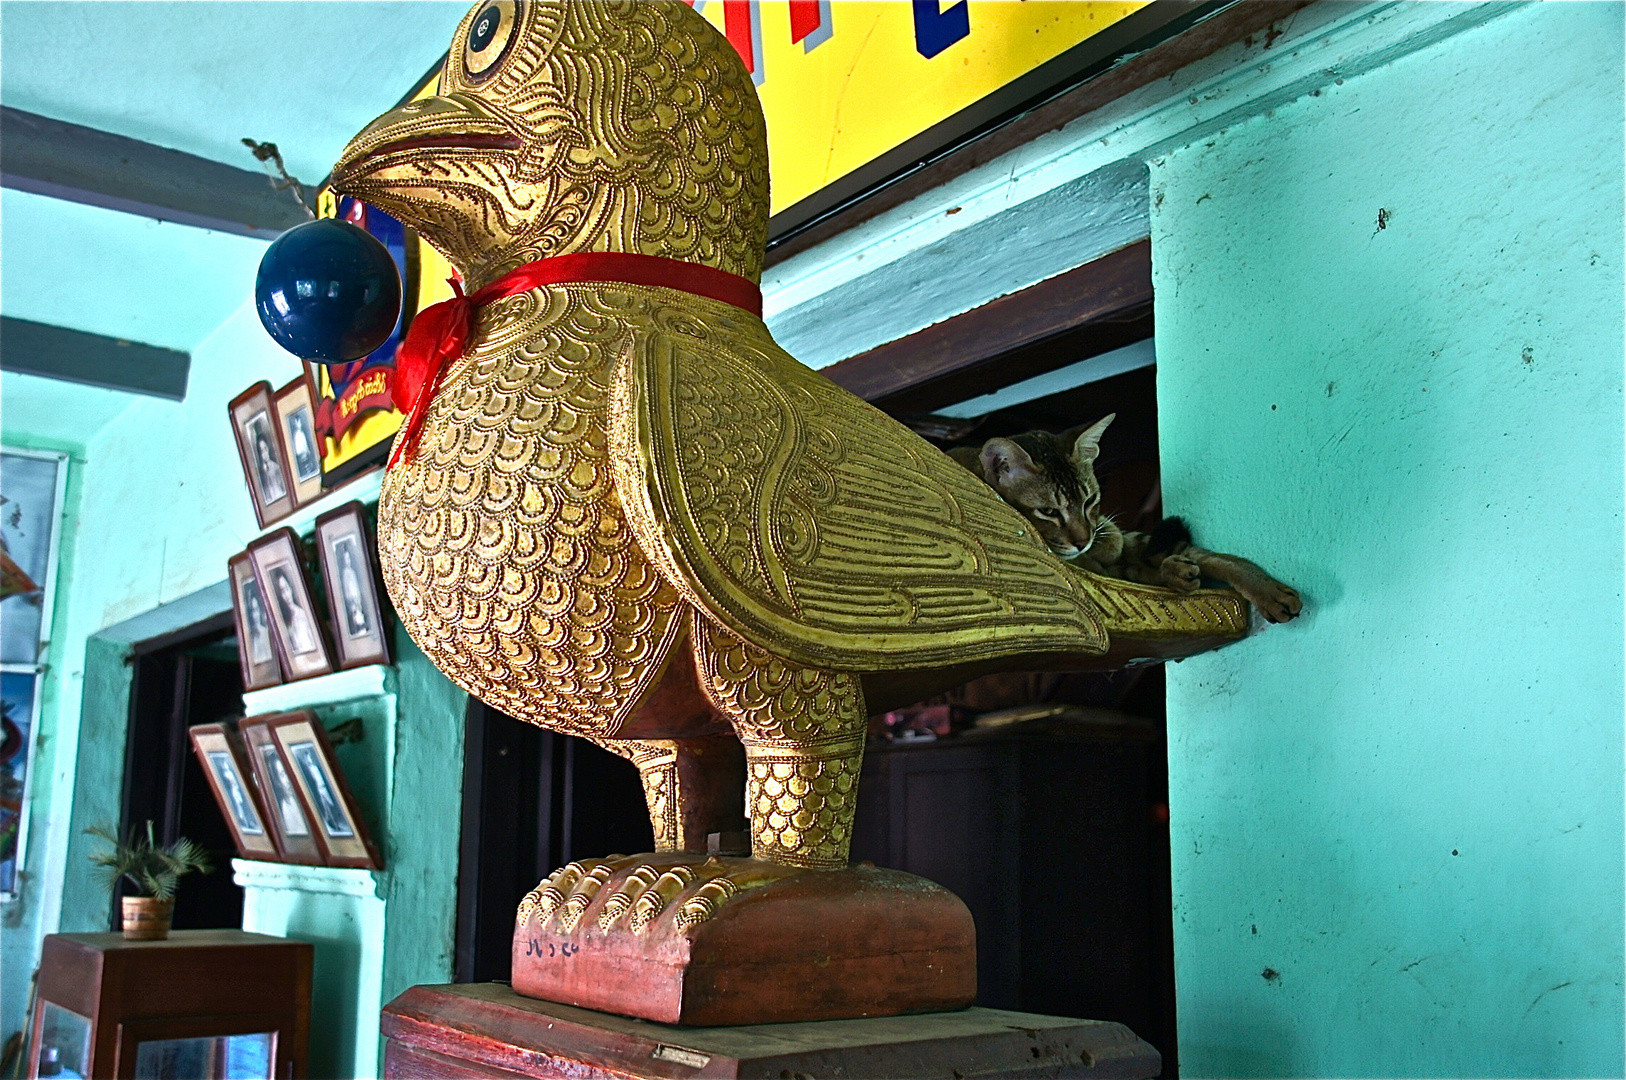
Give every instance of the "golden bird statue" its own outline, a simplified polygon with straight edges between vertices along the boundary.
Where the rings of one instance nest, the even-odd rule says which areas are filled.
[[[1247,608],[1227,591],[1174,592],[1084,573],[1059,561],[989,487],[910,430],[787,355],[758,314],[770,202],[765,123],[750,75],[724,37],[680,0],[483,0],[459,24],[435,94],[383,114],[352,139],[335,168],[331,186],[401,218],[453,264],[467,289],[468,336],[443,347],[382,484],[377,531],[385,584],[407,631],[428,657],[466,691],[517,718],[585,738],[631,760],[640,770],[659,852],[706,852],[707,836],[748,828],[753,861],[819,871],[846,867],[868,714],[914,701],[988,671],[1119,667],[1133,659],[1186,655],[1242,636]],[[592,873],[588,863],[558,873],[527,902],[552,910]],[[667,890],[692,896],[707,877],[688,874]]]

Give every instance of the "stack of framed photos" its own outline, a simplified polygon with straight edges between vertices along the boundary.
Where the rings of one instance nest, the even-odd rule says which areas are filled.
[[[301,711],[191,727],[190,739],[241,855],[244,859],[382,870],[382,859],[332,749],[328,734],[312,712]]]
[[[368,664],[388,664],[390,657],[377,564],[365,507],[353,501],[317,518],[313,540],[325,588],[327,619],[322,618],[300,538],[289,528],[276,529],[228,561],[244,689],[253,690]]]
[[[259,525],[263,528],[324,495],[321,448],[317,433],[313,397],[308,380],[303,375],[273,393],[269,383],[259,381],[230,402],[229,412],[244,474]]]

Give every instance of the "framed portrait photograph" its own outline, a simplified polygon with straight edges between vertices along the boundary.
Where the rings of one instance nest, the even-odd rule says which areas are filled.
[[[247,551],[228,559],[228,577],[231,586],[241,674],[244,690],[256,690],[283,682],[281,667],[278,660],[265,598],[254,575]]]
[[[249,545],[248,552],[255,578],[265,601],[279,660],[291,681],[328,673],[334,669],[305,569],[297,536],[291,529],[282,528]]]
[[[333,640],[340,668],[390,663],[390,657],[374,548],[365,508],[360,502],[352,502],[320,516],[315,523],[315,539],[327,593]]]
[[[237,727],[265,812],[264,819],[272,831],[283,862],[324,865],[323,851],[290,768],[268,727],[269,715],[239,720]]]
[[[297,504],[304,505],[323,495],[321,455],[321,446],[316,429],[315,410],[308,382],[302,375],[275,392],[276,412],[285,455],[284,462],[287,473],[291,478]]]
[[[297,507],[297,498],[287,466],[276,408],[269,383],[260,381],[230,402],[229,412],[240,457],[258,522],[263,527],[291,513]]]
[[[382,869],[382,862],[345,778],[334,757],[330,741],[325,730],[312,713],[303,711],[270,718],[266,723],[288,763],[326,852],[328,866]]]
[[[280,854],[273,831],[266,820],[266,814],[253,781],[245,752],[234,730],[226,724],[213,723],[190,727],[189,732],[191,743],[231,832],[241,858],[276,862]]]

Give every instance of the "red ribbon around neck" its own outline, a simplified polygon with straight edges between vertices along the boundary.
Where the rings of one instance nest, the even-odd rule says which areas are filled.
[[[728,303],[760,317],[762,306],[760,288],[747,279],[709,266],[642,254],[585,252],[562,255],[526,263],[468,296],[463,294],[460,282],[451,280],[456,296],[419,311],[397,353],[391,388],[393,403],[405,416],[388,464],[411,459],[428,409],[447,366],[463,355],[472,331],[474,312],[479,306],[544,286],[576,282],[609,282],[670,288]]]

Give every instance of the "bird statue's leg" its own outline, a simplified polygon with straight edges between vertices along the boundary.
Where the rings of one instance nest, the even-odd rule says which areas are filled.
[[[665,740],[630,740],[592,739],[597,745],[631,761],[639,770],[654,834],[656,851],[706,852],[709,834],[738,832],[745,821],[742,800],[744,760],[739,741],[730,733],[712,737]]]
[[[795,665],[747,643],[696,615],[691,636],[702,687],[733,724],[746,750],[746,808],[751,824],[753,857],[811,869],[841,869],[847,866],[867,719],[858,675]]]

